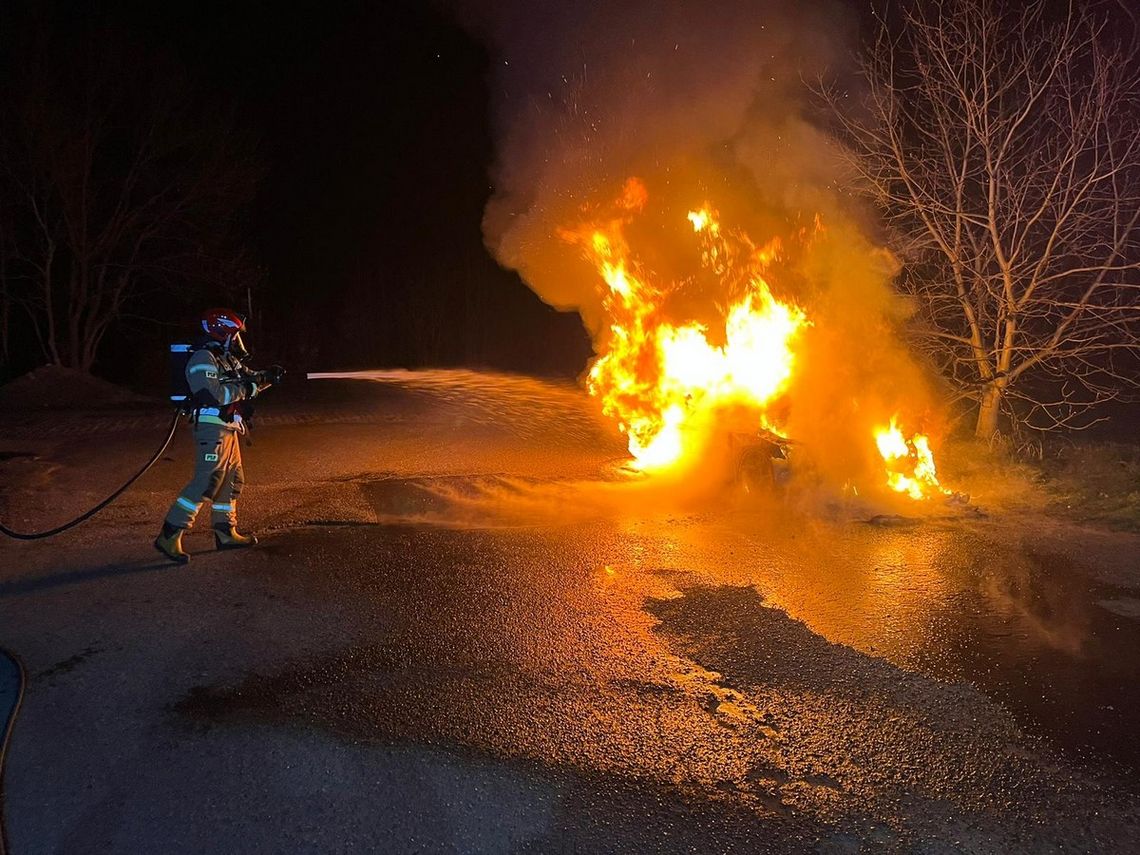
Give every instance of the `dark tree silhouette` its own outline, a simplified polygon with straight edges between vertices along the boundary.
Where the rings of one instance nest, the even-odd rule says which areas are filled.
[[[105,336],[126,313],[145,314],[148,300],[157,291],[182,291],[188,296],[203,287],[225,283],[237,289],[251,276],[240,246],[240,218],[259,177],[252,146],[239,131],[232,114],[196,94],[177,66],[131,42],[120,33],[91,26],[67,35],[31,21],[16,39],[8,33],[0,107],[0,279],[0,320],[9,326],[17,314],[29,321],[45,358],[50,362],[89,371]]]

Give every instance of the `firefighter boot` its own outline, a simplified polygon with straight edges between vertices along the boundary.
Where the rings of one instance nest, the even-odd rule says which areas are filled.
[[[181,541],[184,529],[174,526],[169,523],[164,522],[161,533],[154,542],[154,547],[170,560],[178,564],[185,565],[191,560],[189,554],[184,551]]]
[[[215,542],[217,549],[223,550],[249,548],[257,544],[257,538],[252,535],[244,535],[239,533],[235,526],[225,523],[214,525]]]

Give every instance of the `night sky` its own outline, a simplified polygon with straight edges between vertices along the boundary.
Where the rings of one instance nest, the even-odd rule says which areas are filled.
[[[121,2],[108,4],[59,4],[53,13],[62,29],[110,27],[173,60],[207,99],[234,107],[243,127],[254,138],[264,174],[247,220],[249,253],[263,274],[253,300],[255,326],[250,335],[260,358],[284,361],[294,370],[465,364],[571,377],[583,369],[591,349],[577,314],[557,313],[541,302],[515,274],[501,269],[483,246],[481,224],[493,154],[488,114],[489,56],[444,9],[428,2],[157,3]],[[171,299],[155,317],[135,318],[107,346],[96,371],[126,381],[123,356],[140,347],[162,347],[201,309],[196,300]],[[220,282],[215,293],[197,299],[234,302]]]

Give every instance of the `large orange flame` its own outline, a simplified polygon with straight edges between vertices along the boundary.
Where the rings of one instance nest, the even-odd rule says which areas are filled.
[[[601,400],[604,413],[616,419],[625,434],[637,468],[651,471],[673,466],[698,449],[706,432],[700,426],[726,407],[744,407],[756,413],[758,424],[767,425],[766,410],[786,389],[793,373],[798,333],[809,323],[803,310],[774,296],[761,271],[771,259],[772,249],[754,252],[745,281],[745,293],[725,309],[717,337],[723,344],[710,343],[708,327],[696,321],[676,324],[664,318],[661,307],[666,291],[649,283],[631,255],[622,233],[621,219],[603,227],[591,226],[564,236],[582,245],[609,289],[602,300],[611,323],[588,377],[588,390]],[[704,267],[718,266],[741,251],[725,239],[713,212],[707,208],[687,214],[701,246]],[[626,183],[621,208],[638,210],[646,200],[645,188],[635,178]]]
[[[588,373],[587,388],[627,436],[634,467],[650,472],[675,467],[697,456],[713,431],[727,423],[739,424],[743,412],[748,431],[765,430],[783,436],[779,404],[794,382],[798,350],[805,345],[804,331],[812,324],[804,310],[788,299],[775,296],[767,278],[783,249],[779,239],[758,247],[742,231],[723,228],[714,209],[707,205],[687,213],[702,268],[718,282],[718,294],[728,303],[718,310],[715,326],[693,320],[679,323],[670,317],[666,305],[674,287],[655,283],[626,243],[625,226],[647,204],[647,190],[638,179],[629,179],[618,202],[616,219],[561,232],[564,238],[580,246],[605,283],[602,299],[608,325],[596,343],[598,354]],[[917,434],[907,440],[892,419],[890,426],[876,431],[874,438],[886,466],[888,487],[916,498],[944,492],[938,483],[927,437]]]

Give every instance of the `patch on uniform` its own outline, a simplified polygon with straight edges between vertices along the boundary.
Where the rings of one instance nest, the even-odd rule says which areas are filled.
[[[204,458],[205,462],[217,462],[219,457],[217,453],[205,453]]]
[[[215,371],[206,371],[206,379],[217,379],[219,374]]]

